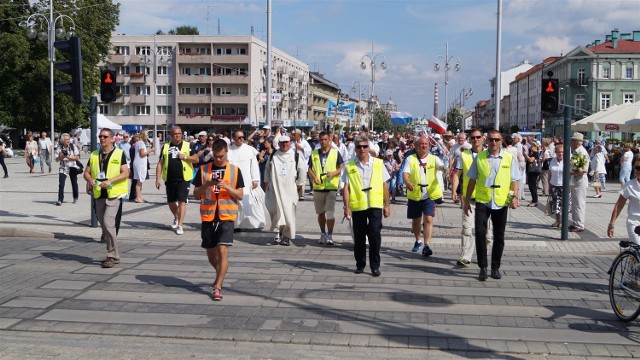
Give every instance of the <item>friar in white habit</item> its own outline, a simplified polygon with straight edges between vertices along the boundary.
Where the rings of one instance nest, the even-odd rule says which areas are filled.
[[[289,246],[292,239],[295,239],[296,233],[296,210],[298,199],[297,186],[304,183],[306,176],[306,165],[301,157],[296,162],[296,152],[291,149],[291,142],[289,136],[283,136],[278,139],[279,143],[279,149],[273,154],[272,158],[266,166],[264,180],[267,185],[265,200],[266,205],[270,215],[272,231],[276,231],[275,238],[273,244],[278,245]]]
[[[245,186],[243,191],[244,195],[239,205],[238,215],[234,225],[234,229],[261,229],[265,226],[266,220],[264,209],[264,193],[260,185],[260,172],[257,157],[258,153],[255,148],[244,143],[245,137],[243,131],[235,131],[232,136],[232,142],[229,149],[228,157],[228,161],[232,164],[240,168]]]

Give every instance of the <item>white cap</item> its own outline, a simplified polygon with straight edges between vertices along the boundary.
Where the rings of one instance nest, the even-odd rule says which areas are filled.
[[[385,156],[393,155],[393,151],[391,150],[386,150],[385,152]]]
[[[272,128],[268,125],[264,125],[262,128],[262,129],[269,130]]]
[[[293,131],[297,134],[300,134],[301,136],[302,132],[300,129],[295,129],[295,131]]]
[[[433,139],[440,139],[442,138],[440,134],[436,133],[433,137],[435,138]]]
[[[198,136],[207,136],[207,132],[206,131],[202,131],[198,133]]]
[[[278,142],[288,142],[290,141],[290,137],[288,136],[282,136],[278,138]]]

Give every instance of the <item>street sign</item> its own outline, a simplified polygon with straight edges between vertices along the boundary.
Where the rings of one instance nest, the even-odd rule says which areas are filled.
[[[271,101],[274,102],[278,103],[281,102],[282,96],[282,94],[280,93],[272,93],[271,96]],[[260,102],[265,103],[267,102],[267,94],[265,93],[261,93],[260,96]]]
[[[605,131],[620,131],[620,126],[617,124],[606,124],[605,127]]]

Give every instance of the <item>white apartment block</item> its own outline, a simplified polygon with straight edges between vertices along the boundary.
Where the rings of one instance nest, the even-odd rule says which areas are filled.
[[[205,129],[230,129],[245,126],[256,126],[266,122],[266,96],[267,50],[266,43],[250,35],[115,35],[111,38],[112,52],[104,65],[117,71],[117,100],[110,104],[100,104],[99,111],[118,124],[125,126],[137,125],[149,129],[156,124],[160,130],[176,124],[193,131]],[[277,122],[307,122],[308,64],[274,47],[272,51],[272,121]]]

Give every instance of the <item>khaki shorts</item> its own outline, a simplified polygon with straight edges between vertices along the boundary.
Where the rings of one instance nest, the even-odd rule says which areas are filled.
[[[334,219],[335,206],[336,198],[336,191],[330,191],[322,192],[315,190],[313,197],[316,214],[320,214],[325,213],[326,219]]]

